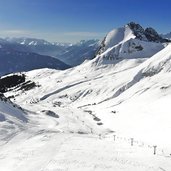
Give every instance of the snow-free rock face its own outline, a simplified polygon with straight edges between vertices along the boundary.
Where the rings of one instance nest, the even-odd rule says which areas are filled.
[[[159,35],[155,29],[151,27],[149,27],[145,29],[140,25],[133,22],[131,22],[127,24],[133,32],[137,39],[143,40],[146,41],[155,42],[159,43],[158,42],[162,43],[164,42],[168,42],[170,41],[166,39]]]
[[[170,41],[167,39],[165,39],[160,36],[154,29],[150,27],[145,29],[141,26],[140,25],[133,22],[130,23],[121,28],[115,29],[108,33],[107,35],[102,42],[100,47],[96,54],[96,56],[98,56],[102,57],[107,60],[115,60],[129,58],[146,58],[150,57],[156,53],[164,48],[164,45],[161,43],[167,43]]]

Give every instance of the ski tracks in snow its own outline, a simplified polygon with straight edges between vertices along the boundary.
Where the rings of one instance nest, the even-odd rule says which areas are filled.
[[[132,155],[133,151],[129,148],[126,147],[125,152],[121,146],[117,145],[112,142],[104,140],[104,139],[101,140],[96,137],[92,136],[82,135],[75,135],[73,136],[68,138],[63,142],[58,150],[58,154],[57,152],[52,159],[48,161],[46,166],[45,168],[39,171],[77,171],[75,170],[82,171],[106,171],[104,170],[111,171],[115,170],[118,171],[129,171],[127,170],[136,171],[161,171],[161,169],[155,165],[154,166],[149,163],[149,160],[145,161],[143,156],[136,158],[137,156]],[[143,160],[139,159],[142,157]],[[150,157],[153,158],[153,156]]]
[[[126,171],[170,171],[165,168],[164,163],[167,163],[164,158],[160,158],[159,156],[155,156],[147,152],[149,151],[144,151],[144,148],[136,148],[126,144],[120,142],[118,143],[108,139],[103,138],[101,139],[97,136],[89,134],[82,135],[73,133],[74,134],[69,133],[49,132],[40,132],[34,136],[32,136],[33,133],[28,134],[22,133],[6,144],[4,149],[1,153],[6,155],[0,157],[0,170],[7,171],[62,171]]]

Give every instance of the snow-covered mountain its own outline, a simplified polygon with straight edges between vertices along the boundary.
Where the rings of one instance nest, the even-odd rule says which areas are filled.
[[[110,32],[104,40],[94,59],[85,62],[78,66],[62,71],[51,69],[42,69],[25,72],[19,76],[25,79],[5,89],[4,95],[23,108],[26,113],[27,123],[21,122],[23,130],[19,129],[11,136],[0,138],[0,170],[10,171],[59,170],[71,170],[78,171],[82,170],[105,171],[167,171],[171,170],[171,141],[170,137],[171,127],[170,107],[171,93],[171,81],[170,77],[171,69],[171,43],[167,40],[163,39],[159,36],[154,37],[155,33],[148,37],[140,27],[135,35],[131,26],[127,25],[124,27]],[[118,48],[119,45],[124,46],[120,50],[116,59],[110,58],[104,58],[110,53],[114,53],[113,49]],[[38,86],[32,86],[28,89],[21,88],[31,82]],[[125,46],[131,42],[136,43],[136,46]],[[11,74],[2,78],[5,80],[11,78]],[[132,51],[126,51],[125,56],[121,53],[128,49]],[[144,46],[142,48],[134,48],[138,45]],[[0,124],[7,124],[3,120]],[[0,111],[2,111],[0,102]]]
[[[39,46],[48,45],[53,45],[60,46],[64,46],[69,47],[67,46],[72,46],[72,44],[70,43],[66,43],[54,42],[50,42],[43,39],[31,38],[27,37],[23,37],[15,38],[8,37],[4,39],[6,41],[12,43],[17,43],[22,45],[31,46],[37,46],[41,45]]]
[[[80,64],[86,60],[87,59],[92,59],[100,44],[99,40],[82,40],[79,42],[74,44],[68,43],[64,43],[54,42],[52,43],[47,41],[43,39],[27,38],[7,38],[5,39],[0,39],[0,44],[6,46],[7,46],[19,51],[30,52],[37,53],[41,55],[52,56],[58,59],[71,66],[75,66]]]
[[[166,34],[161,34],[161,35],[163,38],[171,40],[171,32]]]
[[[98,49],[100,45],[100,44],[99,40],[94,40],[95,39],[91,40],[83,40],[78,43],[72,45],[66,48],[66,49],[63,53],[56,55],[56,57],[65,63],[69,65],[74,66],[78,65],[82,63],[86,60],[89,60],[94,58],[94,55],[95,53]]]
[[[30,52],[18,51],[14,48],[8,45],[1,45],[0,50],[0,61],[4,61],[0,63],[0,75],[7,74],[5,73],[17,72],[33,70],[34,69],[44,68],[63,69],[61,70],[69,68],[69,66],[55,58],[53,58],[49,56],[40,55],[35,53]]]
[[[3,40],[10,44],[12,45],[10,46],[17,46],[21,48],[22,49],[23,47],[23,51],[37,53],[41,55],[54,56],[55,56],[64,52],[67,47],[71,45],[72,44],[66,43],[56,43],[58,42],[52,43],[47,41],[43,39],[29,38],[22,37],[20,38],[7,38]]]
[[[28,45],[26,46],[31,45],[36,45],[34,46],[39,45],[50,45],[51,43],[45,40],[41,39],[31,38],[27,38],[24,37],[20,38],[5,38],[6,41],[13,43],[19,43],[17,44]]]
[[[130,23],[129,23],[123,27],[116,29],[113,30],[109,33],[107,35],[102,42],[99,49],[96,54],[101,56],[104,60],[114,60],[114,61],[122,59],[141,58],[146,58],[150,57],[165,47],[163,43],[166,43],[170,41],[167,39],[162,38],[154,29],[150,27],[145,29],[141,26],[140,25],[133,22],[132,22]]]

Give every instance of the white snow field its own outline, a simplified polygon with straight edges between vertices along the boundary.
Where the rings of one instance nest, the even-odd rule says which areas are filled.
[[[171,45],[168,40],[162,39],[154,29],[150,28],[144,29],[139,25],[132,22],[121,28],[112,30],[105,38],[102,42],[93,60],[87,61],[76,67],[67,70],[61,71],[50,69],[44,69],[34,70],[24,73],[26,77],[26,82],[9,89],[4,95],[0,94],[0,171],[171,171],[171,115],[170,111],[171,91]],[[30,89],[27,89],[28,83],[37,84]],[[11,101],[4,98],[9,97]]]
[[[125,59],[114,62],[103,58],[103,54],[98,56],[91,61],[86,61],[81,65],[68,70],[62,71],[47,69],[34,70],[26,73],[26,79],[33,81],[39,86],[27,91],[19,90],[15,89],[4,94],[7,97],[14,95],[13,102],[22,107],[24,111],[12,106],[10,102],[0,101],[0,171],[106,171],[171,171],[171,136],[170,138],[171,126],[170,104],[171,96],[171,81],[170,77],[171,65],[171,45],[170,44],[150,58],[145,58]],[[154,146],[157,146],[156,151],[156,155],[154,155]]]

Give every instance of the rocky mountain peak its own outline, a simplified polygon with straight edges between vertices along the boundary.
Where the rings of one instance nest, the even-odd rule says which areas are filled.
[[[160,42],[161,38],[162,39],[159,35],[156,30],[150,27],[145,29],[145,34],[148,40],[151,41],[155,41],[153,42],[158,41]]]
[[[110,32],[106,36],[101,43],[100,47],[97,52],[95,56],[100,55],[106,51],[107,52],[103,55],[107,58],[114,59],[129,58],[144,57],[142,58],[148,57],[153,55],[165,47],[162,43],[169,42],[170,40],[162,38],[157,32],[156,30],[150,27],[144,29],[141,25],[134,22],[130,22],[123,27],[116,29],[114,29]]]
[[[147,27],[145,30],[141,25],[134,22],[131,22],[129,23],[125,26],[129,26],[129,27],[133,32],[137,39],[139,39],[145,41],[155,42],[159,43],[159,42],[161,43],[170,41],[168,39],[164,39],[159,35],[155,29],[151,27]]]
[[[146,38],[144,34],[144,32],[145,32],[143,27],[141,25],[134,22],[131,22],[127,24],[128,27],[129,25],[129,27],[133,32],[136,37],[141,40],[147,39]]]

